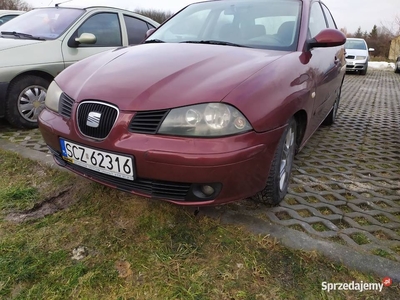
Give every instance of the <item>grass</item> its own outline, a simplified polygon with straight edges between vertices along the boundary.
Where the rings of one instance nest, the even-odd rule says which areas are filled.
[[[252,234],[239,227],[221,224],[219,220],[200,215],[196,216],[188,209],[119,192],[54,169],[50,169],[9,152],[0,151],[0,172],[7,175],[1,177],[0,184],[1,197],[0,234],[0,299],[236,299],[354,299],[377,298],[396,299],[400,291],[398,287],[384,288],[383,293],[342,291],[327,293],[321,291],[321,282],[343,282],[360,281],[378,283],[381,279],[349,269],[342,265],[333,263],[315,252],[304,252],[286,248],[270,237]],[[5,219],[9,213],[27,209],[35,209],[42,200],[50,199],[64,190],[68,190],[68,198],[72,203],[69,208],[41,218],[20,223],[9,222]],[[73,250],[79,247],[86,248],[86,256],[81,260],[72,259]]]

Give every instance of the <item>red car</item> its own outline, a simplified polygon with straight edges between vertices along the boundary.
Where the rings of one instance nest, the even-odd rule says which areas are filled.
[[[58,164],[81,175],[108,186],[136,194],[166,200],[177,204],[198,206],[219,204],[251,197],[270,204],[277,204],[286,196],[294,156],[323,122],[330,124],[334,123],[346,67],[344,52],[345,37],[336,27],[334,20],[326,6],[318,0],[224,0],[195,3],[184,8],[156,30],[148,33],[148,37],[142,45],[120,48],[91,57],[69,67],[55,78],[47,91],[46,106],[39,118],[39,128]]]

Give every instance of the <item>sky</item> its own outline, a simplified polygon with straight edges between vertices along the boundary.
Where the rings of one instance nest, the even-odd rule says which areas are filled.
[[[394,21],[397,15],[400,19],[400,0],[323,0],[331,12],[339,28],[346,28],[349,33],[354,33],[360,26],[363,31],[370,32],[374,25],[380,26],[384,25],[390,29],[394,29]],[[197,1],[195,0],[107,0],[73,0],[69,4],[78,5],[102,5],[113,6],[130,10],[138,8],[148,8],[164,10],[175,12],[187,5]],[[24,0],[33,7],[53,5],[66,0]]]

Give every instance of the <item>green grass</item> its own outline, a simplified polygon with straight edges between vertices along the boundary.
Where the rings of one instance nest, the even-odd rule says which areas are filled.
[[[349,282],[353,281],[380,282],[380,278],[357,272],[339,264],[334,264],[315,252],[303,252],[286,248],[268,236],[254,235],[239,227],[221,224],[219,220],[200,215],[196,217],[188,209],[119,192],[58,170],[50,169],[9,152],[0,151],[0,172],[7,175],[0,179],[1,201],[0,232],[0,299],[217,299],[354,299],[377,298],[396,299],[400,288],[385,288],[383,293],[340,291],[328,294],[321,291],[321,282]],[[21,223],[8,222],[5,218],[10,212],[38,207],[38,203],[66,191],[73,204],[68,208],[46,217]],[[79,246],[86,247],[88,256],[79,261],[72,259],[72,251]]]

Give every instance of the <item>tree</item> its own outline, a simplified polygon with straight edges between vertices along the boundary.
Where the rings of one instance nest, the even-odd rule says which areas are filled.
[[[378,30],[377,25],[374,25],[372,30],[369,34],[369,38],[374,40],[378,39]]]
[[[361,27],[358,27],[357,31],[354,33],[354,37],[357,38],[362,38],[363,36],[363,32],[361,31]]]
[[[7,10],[24,10],[26,11],[31,9],[31,7],[29,4],[22,0],[0,0],[0,9]]]

